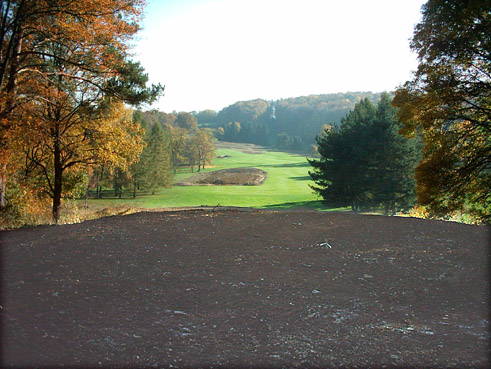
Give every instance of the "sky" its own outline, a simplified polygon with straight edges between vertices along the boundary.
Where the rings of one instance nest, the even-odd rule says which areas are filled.
[[[134,41],[134,58],[140,62],[149,76],[149,83],[166,85],[164,96],[151,107],[165,112],[186,111],[219,110],[236,102],[259,98],[270,100],[308,95],[354,91],[390,92],[411,78],[411,74],[417,67],[417,57],[408,47],[414,28],[421,18],[420,10],[425,0],[147,0],[142,27]]]

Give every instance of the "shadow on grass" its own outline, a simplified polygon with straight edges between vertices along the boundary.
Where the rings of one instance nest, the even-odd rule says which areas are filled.
[[[260,208],[271,210],[312,210],[316,211],[337,212],[347,212],[351,211],[351,207],[332,207],[327,205],[320,201],[313,200],[311,201],[291,202],[269,205]]]
[[[289,179],[291,179],[299,181],[312,180],[312,179],[308,174],[307,176],[303,176],[289,177]]]
[[[132,190],[124,190],[119,198],[119,194],[115,194],[114,190],[102,190],[101,197],[97,197],[96,191],[92,190],[89,193],[88,199],[93,200],[122,200],[137,199],[143,197],[153,196],[152,191],[142,190],[137,190],[135,198]],[[78,199],[80,200],[84,200],[86,196],[83,196]],[[155,190],[155,194],[159,194],[159,190]]]
[[[259,167],[263,167],[268,168],[266,167],[277,168],[293,168],[310,167],[310,164],[306,161],[304,162],[300,162],[284,164],[272,164],[258,165]]]

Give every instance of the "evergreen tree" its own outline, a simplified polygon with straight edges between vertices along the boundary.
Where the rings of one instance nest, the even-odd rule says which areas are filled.
[[[311,186],[324,200],[327,203],[332,206],[343,206],[351,204],[354,210],[356,209],[356,195],[352,191],[352,187],[350,184],[350,173],[345,164],[345,158],[349,157],[350,148],[345,143],[345,137],[341,132],[340,128],[336,127],[332,129],[326,128],[323,133],[316,138],[318,145],[319,160],[308,160],[313,169],[309,174],[317,186]]]
[[[415,201],[415,190],[416,184],[414,176],[415,167],[420,159],[420,145],[417,139],[408,139],[400,135],[401,124],[396,119],[396,111],[391,105],[391,99],[388,93],[383,93],[377,107],[376,118],[370,128],[372,140],[372,152],[369,158],[371,162],[369,173],[369,180],[374,204],[382,204],[387,215],[390,211],[394,216],[396,209],[405,209],[413,205]]]
[[[146,141],[147,145],[143,151],[137,169],[135,169],[141,173],[142,180],[146,189],[151,190],[153,194],[157,188],[169,186],[172,178],[171,171],[172,165],[171,167],[170,146],[169,141],[160,125],[161,124],[155,124],[148,135]]]
[[[350,206],[355,210],[383,205],[387,213],[395,213],[396,209],[403,209],[411,205],[414,198],[414,168],[418,160],[418,148],[414,140],[410,140],[399,135],[400,124],[395,120],[396,112],[391,106],[390,96],[385,92],[376,108],[368,99],[360,101],[342,120],[341,128],[326,127],[322,135],[317,137],[319,160],[308,160],[314,170],[308,173],[317,185],[312,187],[327,203],[337,206]]]
[[[366,98],[355,105],[354,110],[349,112],[345,117],[341,119],[341,144],[343,147],[338,155],[340,162],[340,169],[345,173],[343,178],[345,179],[351,198],[351,202],[347,205],[351,205],[353,209],[358,210],[373,205],[372,200],[373,194],[370,190],[370,181],[369,174],[370,162],[373,151],[371,131],[370,130],[376,115],[376,108],[370,100]]]

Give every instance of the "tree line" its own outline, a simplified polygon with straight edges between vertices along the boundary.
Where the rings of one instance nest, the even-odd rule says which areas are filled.
[[[111,186],[119,197],[124,189],[132,189],[134,196],[141,187],[150,191],[170,183],[173,172],[183,165],[200,170],[212,160],[214,153],[211,127],[219,138],[242,142],[250,142],[290,149],[309,146],[319,132],[317,143],[320,158],[311,160],[314,188],[327,202],[350,205],[355,209],[382,205],[388,214],[410,206],[415,200],[432,215],[444,217],[462,211],[487,222],[491,217],[491,69],[490,6],[487,2],[464,0],[430,0],[422,7],[422,21],[416,26],[410,46],[417,53],[419,64],[412,80],[397,88],[392,103],[388,94],[356,93],[318,95],[274,101],[256,100],[236,103],[217,113],[209,110],[197,113],[164,113],[129,109],[158,99],[165,87],[158,85],[147,86],[148,78],[140,64],[131,59],[128,44],[137,31],[144,3],[138,0],[60,1],[11,0],[0,3],[0,217],[11,220],[25,213],[34,214],[49,202],[55,222],[59,219],[62,199],[78,196],[92,186],[100,197],[102,188]]]
[[[315,183],[312,187],[328,203],[345,206],[350,205],[355,209],[367,208],[382,205],[387,213],[406,208],[417,202],[429,216],[449,217],[456,213],[465,214],[488,223],[491,219],[491,35],[490,3],[456,0],[429,0],[422,8],[422,21],[416,26],[410,46],[417,53],[419,64],[413,79],[396,89],[391,108],[389,95],[384,94],[376,107],[366,99],[360,102],[341,121],[340,127],[328,127],[317,138],[320,159],[309,160],[313,168],[310,174]]]
[[[171,186],[173,176],[180,167],[188,166],[193,173],[195,167],[199,171],[212,162],[215,156],[214,137],[210,129],[204,128],[198,128],[197,122],[193,115],[188,113],[168,114],[154,110],[144,112],[136,109],[132,114],[133,123],[140,127],[141,150],[138,159],[128,166],[121,166],[114,162],[97,164],[93,168],[93,173],[89,178],[88,189],[95,191],[95,196],[99,199],[103,197],[103,189],[112,188],[115,197],[121,198],[124,190],[131,193],[133,197],[137,196],[138,191],[144,190],[154,194],[158,188]]]
[[[305,96],[274,101],[268,101],[261,99],[237,102],[217,112],[210,110],[194,112],[199,124],[214,128],[216,137],[220,140],[226,141],[252,143],[274,147],[284,150],[301,150],[306,151],[314,142],[314,138],[321,131],[323,124],[339,124],[341,118],[361,100],[366,98],[375,103],[380,97],[380,93],[364,92],[349,92],[341,93]]]
[[[155,110],[146,111],[136,110],[134,113],[134,120],[139,122],[144,129],[152,131],[157,130],[161,131],[167,143],[168,153],[171,169],[175,173],[179,167],[185,166],[189,166],[192,173],[197,166],[197,171],[204,169],[206,165],[211,164],[216,154],[214,144],[215,138],[211,129],[204,127],[200,128],[194,115],[186,112],[174,113],[169,114]]]
[[[179,145],[172,146],[176,135],[169,133],[174,127],[159,130],[158,126],[147,129],[140,124],[129,107],[154,102],[162,93],[165,87],[158,85],[147,86],[148,78],[140,64],[130,58],[129,42],[138,30],[144,2],[138,0],[60,1],[11,0],[0,2],[0,214],[3,220],[11,223],[21,216],[32,216],[42,211],[49,201],[54,220],[59,221],[62,199],[77,196],[86,191],[88,185],[93,184],[100,188],[102,182],[110,177],[117,192],[131,180],[133,185],[151,188],[169,183],[168,175],[173,163],[178,163],[171,149],[180,154],[184,149]],[[202,141],[210,136],[207,132],[187,130],[188,146],[196,142],[192,159],[194,165],[203,166],[209,158],[202,150]]]

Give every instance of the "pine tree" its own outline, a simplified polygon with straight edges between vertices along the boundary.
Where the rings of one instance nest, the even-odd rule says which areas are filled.
[[[314,170],[309,173],[317,186],[311,186],[328,204],[336,206],[351,206],[354,211],[383,205],[387,213],[395,213],[396,209],[403,209],[411,205],[414,198],[414,168],[418,159],[418,148],[415,142],[399,135],[400,124],[395,120],[396,113],[391,104],[390,96],[385,92],[376,108],[368,99],[360,101],[342,120],[339,128],[327,128],[322,135],[317,137],[318,151],[322,157],[318,160],[308,160]]]
[[[328,127],[321,136],[317,136],[318,150],[321,156],[321,160],[308,160],[314,170],[309,173],[317,186],[310,186],[329,204],[335,206],[351,206],[353,210],[360,210],[369,204],[372,196],[369,191],[368,174],[370,152],[372,148],[369,140],[369,128],[375,117],[375,107],[367,98],[355,105],[354,110],[349,112],[341,121],[341,126],[337,128]]]
[[[369,182],[372,187],[370,191],[374,196],[373,203],[383,205],[385,214],[391,213],[395,215],[396,209],[405,209],[411,207],[415,201],[415,180],[414,175],[415,167],[420,159],[420,146],[418,140],[405,138],[398,133],[402,125],[396,120],[396,110],[391,105],[391,99],[388,93],[383,93],[377,106],[376,117],[370,128],[372,140],[372,153],[370,157],[371,165]]]
[[[137,169],[141,174],[142,180],[146,189],[151,190],[153,195],[158,187],[166,187],[170,185],[172,180],[171,167],[170,146],[169,141],[164,132],[160,124],[155,124],[148,135],[146,141],[147,145],[143,151]]]
[[[324,200],[328,204],[332,206],[344,206],[351,203],[354,210],[356,209],[355,196],[350,185],[350,174],[348,169],[345,165],[345,159],[348,155],[350,148],[346,145],[346,141],[339,128],[325,129],[323,133],[316,138],[318,145],[318,151],[321,157],[319,160],[308,160],[313,169],[309,174],[317,186],[311,186]]]

